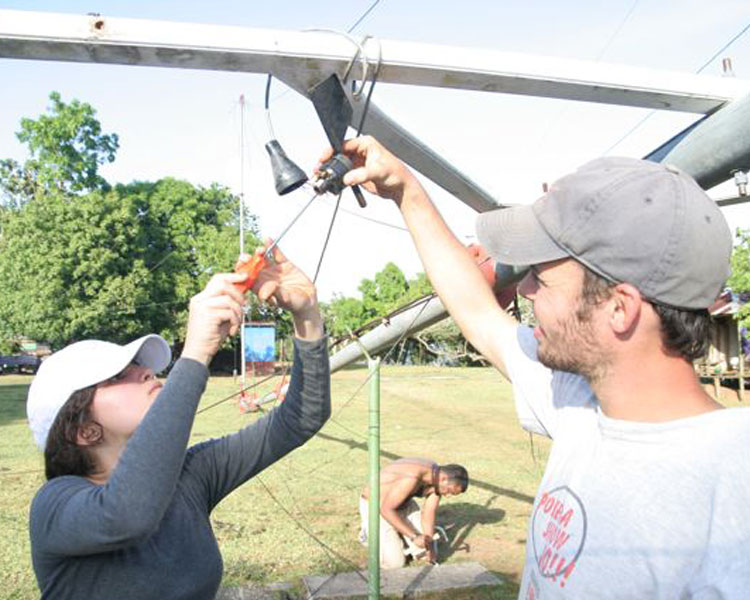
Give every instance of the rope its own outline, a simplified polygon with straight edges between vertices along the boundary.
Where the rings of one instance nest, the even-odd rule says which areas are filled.
[[[319,259],[313,280],[314,284],[317,280],[322,264],[326,249],[330,239],[333,227],[340,204],[342,193],[337,194],[337,198],[333,214]]]
[[[344,562],[354,567],[354,569],[365,582],[369,581],[359,571],[359,566],[355,563],[329,546],[311,531],[284,506],[274,494],[268,486],[259,475],[255,477],[278,507],[304,532],[320,546],[332,555],[335,556]]]
[[[351,33],[372,11],[375,7],[379,4],[380,0],[375,0],[373,3],[359,18],[347,31],[347,33]]]
[[[377,63],[375,68],[362,112],[356,137],[360,136],[368,111],[372,95],[382,62],[382,48],[378,43],[379,53]],[[337,216],[342,193],[339,193],[331,220],[316,269],[315,275],[313,279],[314,284],[317,280],[323,259],[329,243],[333,227]],[[358,44],[358,48],[357,52],[350,63],[350,67],[356,59],[357,55],[362,53],[364,63],[368,64],[367,57],[362,44]],[[363,68],[363,77],[367,77],[368,68]],[[376,0],[375,4],[371,6],[368,12],[380,1]],[[364,79],[361,89],[365,86]],[[370,36],[366,36],[364,42]]]
[[[270,375],[261,380],[243,388],[236,392],[234,392],[228,396],[208,406],[196,411],[196,415],[200,414],[223,403],[230,399],[262,384],[276,376],[275,373],[274,375]]]

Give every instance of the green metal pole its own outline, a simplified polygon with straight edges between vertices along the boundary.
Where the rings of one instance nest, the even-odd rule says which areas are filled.
[[[739,319],[737,321],[737,353],[739,361],[738,364],[738,383],[739,397],[740,401],[744,401],[744,384],[745,380],[744,365],[744,355],[742,349],[742,338],[741,323]]]
[[[369,600],[378,600],[380,596],[380,568],[379,564],[380,502],[379,476],[380,468],[380,358],[368,360],[370,383],[368,447],[369,463],[368,549],[369,553],[368,571],[369,575]]]

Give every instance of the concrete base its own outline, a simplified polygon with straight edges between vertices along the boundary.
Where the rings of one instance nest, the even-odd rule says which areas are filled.
[[[285,583],[277,583],[264,586],[248,586],[229,588],[221,588],[215,598],[215,600],[286,600],[294,597],[293,593],[293,585]]]
[[[447,591],[453,589],[482,587],[487,586],[497,587],[503,585],[502,581],[476,561],[436,566],[413,567],[388,570],[381,570],[380,594],[384,596],[395,596],[401,598],[413,598],[425,593]],[[354,599],[368,596],[367,571],[342,573],[329,576],[308,576],[303,578],[308,594],[308,599]]]

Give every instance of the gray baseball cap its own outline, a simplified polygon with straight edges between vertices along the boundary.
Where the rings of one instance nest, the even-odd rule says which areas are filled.
[[[594,160],[555,182],[546,194],[532,204],[490,211],[479,215],[476,224],[479,242],[496,261],[510,265],[529,265],[571,257],[610,281],[631,283],[648,299],[658,303],[686,309],[701,309],[710,306],[721,291],[730,272],[729,264],[732,247],[732,235],[721,211],[691,177],[675,167],[631,158],[607,157]]]

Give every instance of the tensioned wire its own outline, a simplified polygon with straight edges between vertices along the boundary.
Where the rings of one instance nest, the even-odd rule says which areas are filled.
[[[750,29],[750,23],[748,23],[724,45],[718,50],[699,68],[694,73],[699,74],[707,67],[722,53],[730,47]],[[602,151],[601,156],[607,155],[609,153],[638,129],[658,111],[652,110],[613,144],[603,152]]]

